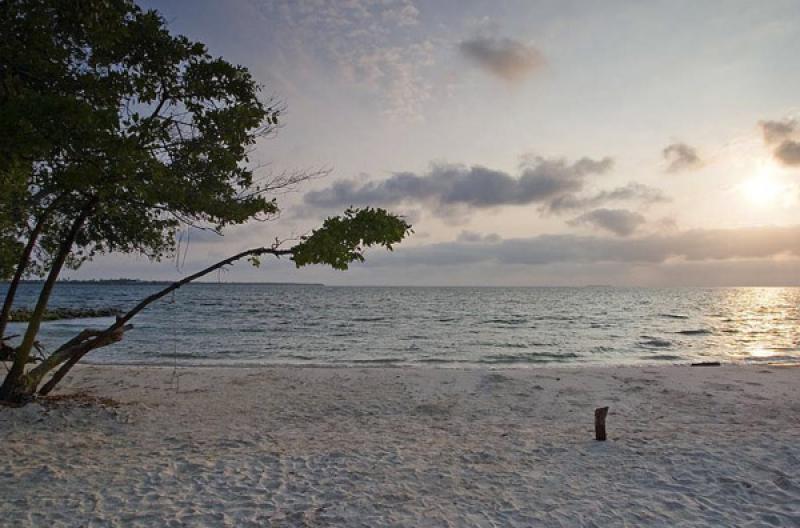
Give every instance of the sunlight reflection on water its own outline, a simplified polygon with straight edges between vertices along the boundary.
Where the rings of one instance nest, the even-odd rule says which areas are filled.
[[[794,288],[741,288],[728,290],[723,303],[727,313],[736,315],[729,322],[730,326],[722,328],[735,329],[737,339],[728,346],[732,349],[729,354],[732,359],[762,361],[766,359],[797,360],[800,350],[800,343],[798,343],[797,327],[800,317],[798,289]]]

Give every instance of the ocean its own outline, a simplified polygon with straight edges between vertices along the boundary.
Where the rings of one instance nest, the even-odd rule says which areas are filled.
[[[152,306],[133,320],[134,327],[120,343],[93,352],[86,360],[101,363],[199,364],[400,365],[529,367],[533,366],[662,364],[704,361],[760,363],[800,363],[800,288],[661,288],[569,287],[517,288],[415,287],[337,287],[309,285],[198,283],[187,286]],[[51,307],[104,307],[126,309],[164,285],[144,283],[120,284],[61,283],[56,288]],[[49,321],[42,326],[41,343],[48,351],[86,327],[104,327],[113,318]],[[16,306],[32,307],[39,285],[23,284]],[[24,332],[24,324],[11,324],[9,334]]]

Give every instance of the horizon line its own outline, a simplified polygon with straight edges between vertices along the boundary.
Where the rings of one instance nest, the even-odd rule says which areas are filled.
[[[329,284],[317,282],[245,281],[205,281],[199,280],[183,285],[188,286],[193,284],[212,285],[255,285],[278,286],[306,286],[336,288],[345,288],[349,287],[360,288],[570,288],[649,289],[692,288],[723,289],[728,288],[800,288],[800,284],[784,284],[780,285],[770,284],[742,284],[720,285],[687,284],[665,285],[587,284],[576,285],[564,284],[517,285],[513,284],[505,285],[479,284],[336,284]],[[64,283],[93,285],[160,284],[174,284],[177,280],[161,279],[145,279],[64,279],[56,282],[60,284]],[[25,279],[22,283],[35,284],[45,282],[40,279]],[[10,281],[0,281],[4,285]]]

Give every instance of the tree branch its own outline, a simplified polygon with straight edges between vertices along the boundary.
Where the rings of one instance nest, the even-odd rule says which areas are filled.
[[[278,257],[293,254],[293,249],[279,249],[275,247],[260,247],[246,250],[216,263],[198,272],[188,276],[149,296],[140,302],[132,309],[123,315],[118,317],[114,324],[101,331],[85,330],[75,338],[60,347],[44,361],[28,373],[32,382],[38,383],[48,372],[62,364],[52,377],[39,391],[40,396],[48,394],[76,363],[90,351],[120,340],[124,332],[131,327],[128,322],[149,305],[185,285],[197,279],[246,257],[255,257],[269,254]]]

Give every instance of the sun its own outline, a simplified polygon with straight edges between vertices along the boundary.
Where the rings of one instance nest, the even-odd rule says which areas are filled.
[[[775,179],[774,171],[768,166],[764,166],[756,175],[744,181],[739,185],[739,189],[743,196],[752,204],[759,207],[774,205],[781,199],[786,190],[784,185]]]

